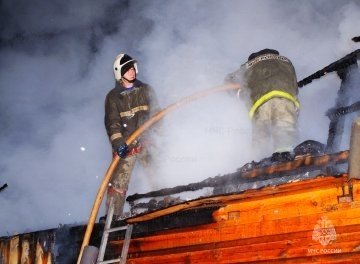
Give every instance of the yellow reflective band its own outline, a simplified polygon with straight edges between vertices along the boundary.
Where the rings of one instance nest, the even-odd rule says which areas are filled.
[[[131,109],[130,111],[122,112],[120,114],[121,117],[125,117],[132,116],[137,112],[143,110],[147,110],[150,108],[146,105],[142,105],[144,106],[139,106]]]
[[[279,97],[284,98],[290,100],[295,104],[297,108],[300,108],[300,104],[298,100],[295,97],[288,93],[283,91],[275,90],[276,91],[272,91],[266,94],[261,97],[254,103],[249,112],[249,117],[252,118],[255,113],[255,112],[262,104],[271,99],[275,97]]]

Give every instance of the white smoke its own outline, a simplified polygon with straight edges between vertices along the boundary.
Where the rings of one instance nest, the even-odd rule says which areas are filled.
[[[75,222],[86,222],[100,182],[111,160],[110,148],[103,123],[104,97],[114,84],[111,68],[114,57],[121,52],[126,52],[138,59],[140,72],[139,79],[152,85],[156,91],[160,104],[164,107],[197,91],[222,84],[225,75],[239,67],[252,52],[265,48],[276,49],[293,61],[299,80],[358,48],[351,38],[359,35],[360,7],[358,1],[327,1],[323,0],[295,2],[283,1],[213,1],[209,0],[149,1],[109,1],[108,5],[94,1],[79,1],[72,3],[39,1],[20,4],[16,1],[5,1],[1,20],[8,26],[1,27],[0,74],[1,145],[0,184],[8,183],[9,187],[0,193],[0,236],[54,227]],[[251,159],[250,153],[251,127],[244,104],[229,93],[222,93],[190,104],[168,115],[163,121],[165,135],[158,140],[160,149],[157,157],[160,165],[156,179],[148,179],[141,169],[136,169],[130,185],[129,194],[194,182],[218,175],[233,172]],[[334,104],[340,82],[334,73],[300,90],[301,109],[300,116],[300,140],[313,139],[326,143],[329,121],[324,115],[325,111]]]

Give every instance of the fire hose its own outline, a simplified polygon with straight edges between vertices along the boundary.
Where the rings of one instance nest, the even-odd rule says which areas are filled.
[[[129,145],[148,129],[150,127],[161,119],[170,112],[178,108],[191,102],[206,96],[216,93],[231,90],[241,89],[239,84],[226,84],[218,86],[202,91],[196,93],[190,96],[184,98],[176,102],[161,110],[155,114],[141,126],[132,133],[126,140],[126,144]],[[109,182],[113,173],[119,162],[120,158],[116,155],[113,159],[110,165],[107,170],[99,188],[91,211],[81,247],[77,262],[77,264],[80,264],[83,254],[85,247],[88,246],[89,242],[96,219],[101,203]]]

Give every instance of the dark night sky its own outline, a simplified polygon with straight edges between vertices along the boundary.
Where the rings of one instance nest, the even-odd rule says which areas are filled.
[[[299,80],[358,48],[360,44],[350,41],[355,36],[360,36],[360,2],[355,0],[337,1],[333,0],[297,1],[274,0],[264,1],[167,0],[109,1],[51,1],[37,0],[33,1],[3,0],[0,6],[0,185],[8,183],[9,187],[0,193],[0,236],[54,227],[87,220],[97,189],[111,159],[110,148],[103,124],[103,107],[105,95],[114,85],[112,63],[117,53],[126,52],[139,60],[139,78],[153,86],[163,107],[193,92],[221,84],[226,74],[236,69],[253,52],[263,48],[275,48],[293,61]],[[135,171],[128,193],[143,192],[202,180],[208,177],[233,172],[251,159],[248,149],[251,136],[251,128],[243,102],[224,94],[198,102],[175,113],[164,121],[166,135],[158,139],[161,148],[157,157],[157,179],[148,179],[139,166]],[[301,90],[300,141],[307,139],[326,141],[328,122],[324,115],[325,111],[334,104],[339,81],[333,73]]]

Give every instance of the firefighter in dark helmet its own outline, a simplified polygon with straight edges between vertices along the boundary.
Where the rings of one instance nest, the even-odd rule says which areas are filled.
[[[224,81],[232,83],[240,83],[242,87],[238,94],[247,99],[249,110],[249,116],[252,120],[252,142],[256,158],[260,158],[272,153],[272,161],[282,161],[291,160],[293,156],[293,149],[296,145],[297,141],[297,128],[298,110],[300,106],[297,96],[298,92],[296,73],[292,63],[289,59],[279,54],[278,50],[268,49],[264,49],[250,55],[247,62],[240,66],[240,68],[226,77]]]

